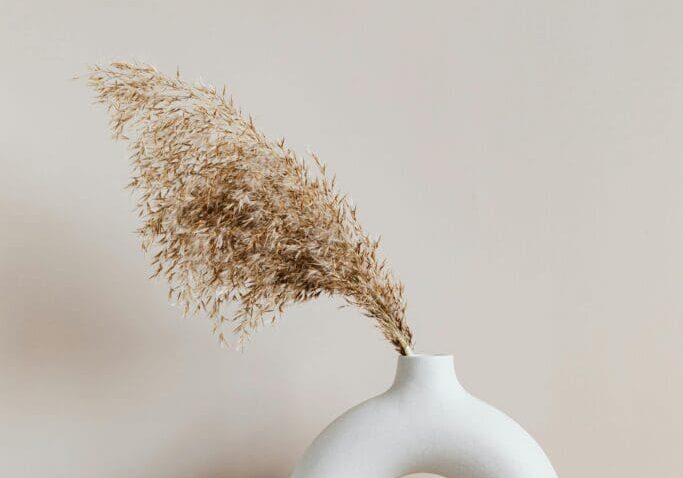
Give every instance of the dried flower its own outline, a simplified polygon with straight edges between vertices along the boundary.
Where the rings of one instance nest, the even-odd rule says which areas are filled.
[[[170,284],[170,295],[183,304],[186,312],[204,311],[214,321],[214,329],[223,341],[222,324],[231,321],[241,342],[267,318],[276,319],[288,304],[309,300],[322,294],[339,295],[371,317],[400,354],[411,354],[412,334],[405,321],[404,289],[377,255],[379,241],[370,239],[357,222],[356,210],[325,175],[325,166],[315,155],[311,156],[317,166],[312,173],[306,161],[284,145],[284,141],[270,142],[234,105],[232,100],[211,87],[166,77],[149,65],[118,62],[106,67],[95,66],[90,69],[89,84],[96,91],[98,101],[108,106],[114,139],[129,139],[134,172],[130,186],[139,193],[138,211],[144,225],[139,229],[144,249],[152,253],[155,275],[164,275]],[[229,319],[224,315],[227,304],[238,303],[237,311]]]

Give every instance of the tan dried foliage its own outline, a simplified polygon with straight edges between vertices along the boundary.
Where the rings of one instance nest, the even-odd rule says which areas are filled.
[[[138,211],[143,224],[139,230],[144,249],[152,253],[155,275],[164,275],[170,284],[170,296],[185,306],[185,312],[205,311],[223,342],[223,324],[232,322],[241,342],[267,319],[275,320],[287,305],[312,299],[322,294],[339,295],[370,317],[400,354],[411,354],[412,334],[405,320],[406,305],[403,285],[395,279],[377,253],[379,241],[371,239],[358,222],[355,209],[326,176],[324,164],[312,154],[316,168],[310,172],[307,162],[280,142],[269,141],[235,106],[232,99],[210,87],[162,75],[150,65],[118,62],[105,67],[90,67],[89,84],[109,110],[114,139],[129,139],[134,172],[130,186],[139,193]],[[239,305],[229,318],[225,310],[231,302]]]

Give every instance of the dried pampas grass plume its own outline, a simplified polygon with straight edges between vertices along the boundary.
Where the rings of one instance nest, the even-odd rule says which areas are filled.
[[[313,155],[318,170],[310,172],[307,163],[284,145],[284,141],[270,142],[233,104],[232,100],[212,87],[189,83],[165,76],[149,65],[118,62],[106,67],[95,66],[90,69],[89,84],[110,113],[113,137],[130,141],[134,173],[130,186],[141,194],[138,208],[143,224],[139,230],[144,249],[152,252],[155,275],[164,275],[170,284],[170,295],[184,305],[186,313],[202,310],[214,321],[214,328],[223,340],[222,324],[232,321],[241,342],[267,318],[274,320],[288,304],[309,300],[322,294],[339,295],[370,317],[400,354],[411,354],[412,334],[405,319],[404,287],[377,256],[378,240],[371,240],[357,221],[355,208],[336,190],[334,182],[326,178],[324,165]],[[224,309],[231,302],[239,304],[236,313],[227,319]]]

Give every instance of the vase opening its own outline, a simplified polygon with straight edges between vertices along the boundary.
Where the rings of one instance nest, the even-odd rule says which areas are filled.
[[[426,473],[417,473],[415,474],[405,475],[400,478],[445,478],[441,475],[432,474]]]
[[[403,386],[432,388],[435,387],[442,387],[446,385],[459,387],[454,367],[453,356],[449,354],[419,354],[410,356],[399,356],[393,388],[399,388]]]

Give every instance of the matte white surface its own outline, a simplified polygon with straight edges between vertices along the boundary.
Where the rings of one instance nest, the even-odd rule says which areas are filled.
[[[82,82],[70,79],[89,63],[129,57],[153,62],[167,72],[227,85],[239,103],[271,137],[284,136],[297,151],[316,150],[358,206],[360,219],[370,232],[382,235],[382,252],[406,285],[409,317],[417,338],[416,351],[453,353],[462,385],[520,422],[542,445],[561,478],[681,478],[683,474],[683,258],[683,3],[679,0],[304,1],[296,0],[0,0],[0,478],[286,478],[315,436],[346,409],[389,388],[396,355],[369,322],[334,299],[291,309],[277,328],[266,327],[242,354],[219,348],[205,320],[181,320],[181,311],[167,303],[165,284],[147,280],[152,271],[133,231],[138,227],[127,185],[130,169],[124,145],[111,143],[105,115]]]
[[[526,431],[506,415],[469,394],[458,381],[454,372],[452,356],[422,356],[399,357],[395,381],[388,391],[353,408],[338,418],[319,435],[309,448],[291,478],[397,478],[417,472],[429,472],[448,478],[557,478],[556,473],[543,451]]]

